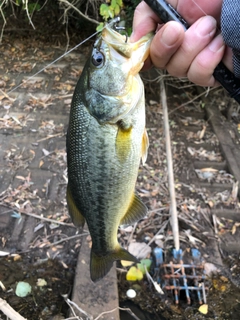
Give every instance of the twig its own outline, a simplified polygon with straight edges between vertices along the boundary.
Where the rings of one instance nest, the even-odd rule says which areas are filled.
[[[53,223],[62,225],[70,227],[72,227],[77,228],[71,223],[66,223],[59,221],[43,217],[44,216],[40,216],[32,213],[29,213],[19,208],[13,209],[15,208],[11,208],[13,212],[15,210],[16,210],[20,213],[30,216],[37,219],[42,220]],[[7,206],[1,203],[0,204],[0,205],[5,206]]]
[[[148,243],[149,247],[151,244],[152,243],[153,243],[158,235],[163,232],[167,225],[169,220],[166,220],[162,225],[161,229],[159,229],[159,230],[154,236]]]
[[[65,238],[50,244],[44,247],[49,247],[54,246],[60,243],[76,238],[80,237],[87,236],[89,235],[89,231],[88,233],[78,234],[73,236],[67,237]]]
[[[132,238],[137,226],[137,223],[135,223],[131,233],[128,239],[127,243],[127,247],[128,247],[130,242],[131,242]]]
[[[3,26],[1,31],[0,40],[0,44],[2,41],[2,39],[5,26],[6,25],[6,21],[2,8],[4,4],[5,3],[7,2],[3,1],[0,6],[0,12],[3,19]]]
[[[170,195],[171,211],[171,221],[172,229],[174,240],[174,246],[177,251],[178,251],[180,247],[179,234],[178,220],[177,209],[176,199],[175,192],[174,176],[173,171],[173,165],[171,147],[170,131],[169,126],[168,110],[167,105],[166,93],[164,83],[164,81],[161,81],[160,84],[161,99],[163,111],[164,123],[165,136],[166,142],[167,163],[168,171],[169,191]]]
[[[23,210],[19,209],[18,210],[19,212],[24,214],[35,218],[38,219],[53,223],[62,225],[77,228],[71,223],[66,223],[59,221],[47,218],[31,213],[29,213]]]
[[[169,112],[169,115],[179,109],[195,101],[196,100],[200,97],[204,95],[206,95],[206,91],[208,93],[213,90],[217,88],[214,87],[212,88],[211,88],[201,93],[193,98],[194,99],[189,100],[186,102],[182,104],[176,108]]]
[[[156,280],[155,282],[149,273],[145,264],[144,265],[145,271],[147,278],[149,281],[150,282],[152,283],[155,289],[158,293],[163,295],[164,293],[161,287],[157,282]]]
[[[98,320],[101,316],[102,318],[102,315],[111,313],[117,310],[117,309],[119,310],[128,312],[134,319],[139,320],[141,319],[139,318],[134,314],[130,308],[124,308],[118,307],[116,308],[115,308],[109,311],[103,312],[100,314],[95,318],[94,319],[94,320]]]
[[[6,93],[2,90],[0,88],[0,92],[4,95],[4,97],[8,99],[12,102],[13,102],[17,99],[11,98],[6,94],[8,93]],[[0,13],[1,11],[1,6],[0,8]],[[1,38],[0,41],[1,43]]]
[[[129,313],[135,320],[140,320],[132,311],[130,308],[125,308],[117,307],[111,310],[103,312],[93,319],[93,316],[92,316],[82,309],[74,302],[69,299],[65,299],[66,303],[68,304],[70,308],[72,313],[73,313],[73,317],[67,318],[64,320],[75,320],[73,319],[79,320],[83,320],[83,319],[78,317],[75,312],[73,308],[74,307],[81,313],[85,315],[87,318],[87,320],[96,320],[100,319],[103,315],[111,313],[116,311],[117,310],[125,311]]]
[[[23,0],[23,4],[25,5],[25,11],[26,9],[27,16],[31,25],[32,25],[33,29],[35,29],[35,27],[31,19],[28,8],[28,0]]]
[[[1,298],[0,299],[0,309],[6,316],[12,320],[27,320],[27,319],[23,317],[10,306],[6,301]]]
[[[41,142],[42,141],[43,141],[56,137],[64,135],[63,133],[58,133],[56,134],[50,135],[44,138],[37,140],[37,143]]]
[[[85,315],[88,319],[92,320],[93,318],[92,316],[87,313],[82,309],[74,302],[69,299],[67,299],[65,300],[67,304],[68,304],[71,309],[72,312],[75,317],[77,316],[72,307],[73,306],[81,313]],[[78,317],[77,319],[79,319]]]
[[[59,2],[64,4],[70,7],[76,11],[76,13],[77,11],[79,15],[85,19],[93,23],[98,25],[100,23],[96,20],[91,18],[84,14],[72,4],[66,0],[59,0]]]

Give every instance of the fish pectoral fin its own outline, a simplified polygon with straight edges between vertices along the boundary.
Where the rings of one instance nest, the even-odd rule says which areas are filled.
[[[121,220],[120,224],[132,224],[136,222],[142,218],[147,214],[147,208],[140,198],[135,194],[133,194],[133,199],[131,204],[123,218]]]
[[[131,124],[129,124],[121,120],[121,121],[118,122],[118,131],[117,133],[115,145],[116,151],[117,156],[120,161],[120,162],[124,162],[127,158],[131,151],[132,144],[131,146],[132,127]]]
[[[83,227],[85,222],[85,218],[82,215],[77,207],[73,198],[72,195],[69,185],[68,183],[67,190],[67,204],[69,213],[73,222],[75,226],[79,227]]]
[[[98,255],[91,250],[90,267],[90,272],[91,280],[94,282],[101,279],[102,278],[109,272],[113,265],[114,261],[119,260],[134,261],[132,262],[138,263],[139,261],[137,258],[124,249],[119,245],[115,250],[108,253],[107,255],[101,256]]]
[[[142,164],[144,165],[146,161],[148,152],[149,142],[148,134],[147,133],[146,129],[145,127],[144,133],[142,139]]]

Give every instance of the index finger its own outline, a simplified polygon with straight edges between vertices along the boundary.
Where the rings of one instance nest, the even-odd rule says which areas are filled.
[[[205,15],[209,15],[215,17],[219,21],[222,3],[222,0],[168,0],[169,5],[170,4],[179,11],[179,12],[190,25],[194,22],[201,17]],[[147,33],[156,30],[157,26],[161,21],[158,17],[143,0],[136,8],[134,13],[133,26],[133,33],[131,37],[131,41],[136,41]]]
[[[143,0],[136,8],[134,14],[133,24],[132,29],[133,27],[133,32],[130,38],[132,42],[135,42],[148,33],[156,30],[158,24],[161,23],[159,18],[158,17]]]

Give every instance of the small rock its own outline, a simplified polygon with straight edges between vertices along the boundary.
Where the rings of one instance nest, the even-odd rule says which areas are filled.
[[[126,293],[127,297],[132,299],[136,297],[136,291],[132,289],[129,289]]]

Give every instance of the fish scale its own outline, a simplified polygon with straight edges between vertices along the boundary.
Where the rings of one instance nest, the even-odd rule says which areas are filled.
[[[94,282],[104,276],[110,269],[115,260],[128,260],[137,262],[136,258],[120,246],[117,239],[118,226],[122,223],[132,223],[145,216],[147,211],[146,207],[135,193],[135,185],[141,158],[146,159],[148,142],[145,126],[145,106],[143,84],[138,74],[148,53],[152,35],[147,35],[134,44],[125,42],[125,36],[121,35],[109,27],[106,27],[95,44],[91,55],[85,66],[75,90],[71,107],[67,140],[68,178],[67,199],[69,211],[74,223],[78,226],[82,226],[86,220],[91,235],[92,241],[90,269],[91,278]]]

